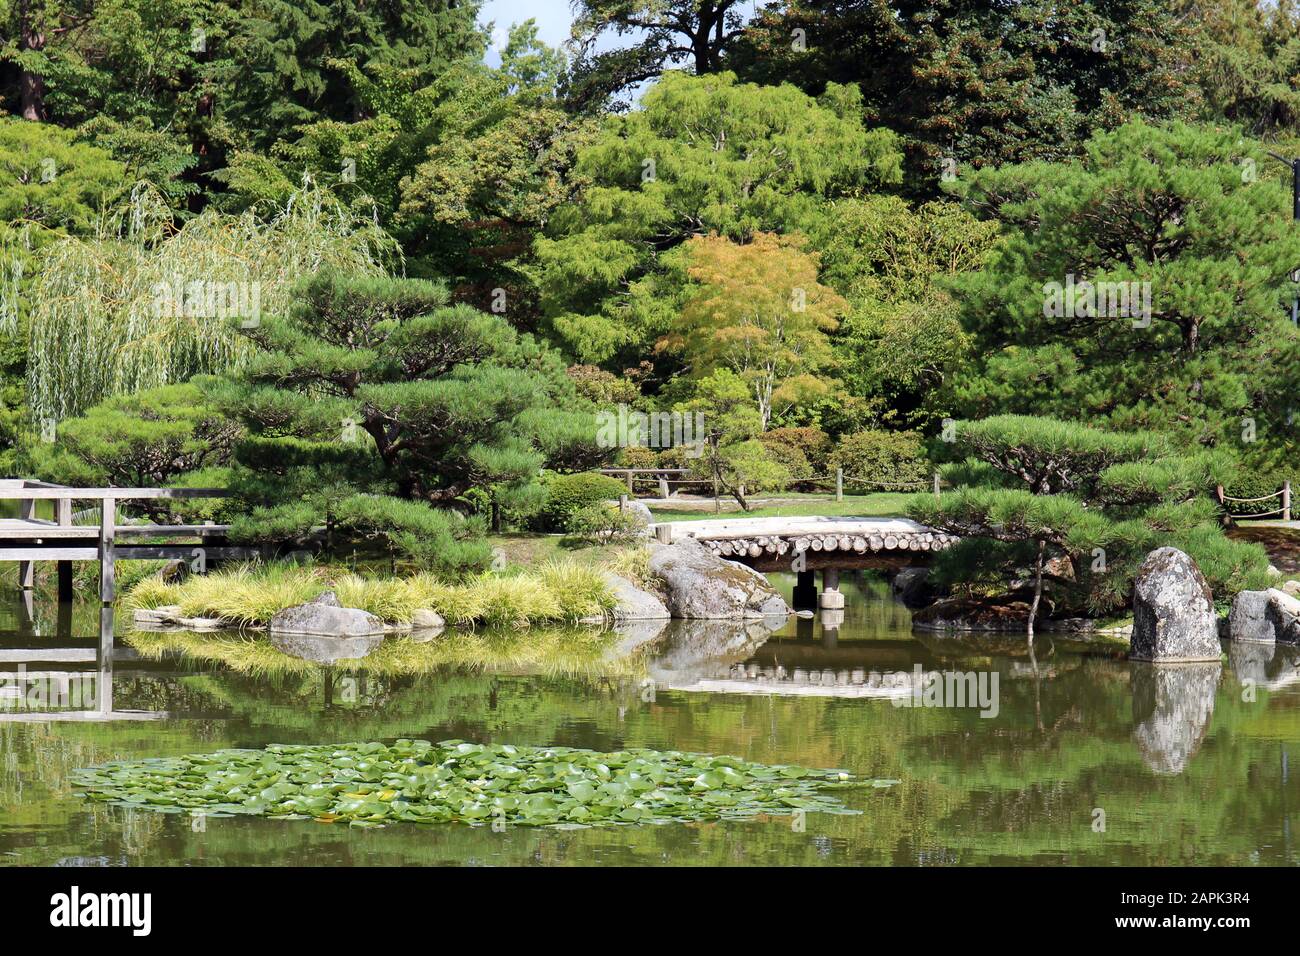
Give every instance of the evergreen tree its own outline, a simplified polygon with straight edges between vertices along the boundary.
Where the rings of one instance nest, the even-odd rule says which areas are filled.
[[[979,0],[791,0],[764,10],[739,39],[726,65],[750,81],[794,83],[816,96],[830,82],[855,85],[862,91],[867,124],[887,127],[902,136],[908,157],[908,185],[923,196],[936,194],[947,159],[960,169],[1039,159],[1061,159],[1073,153],[1080,137],[1138,114],[1158,118],[1184,114],[1195,107],[1198,94],[1187,65],[1194,27],[1171,0],[1098,0],[991,3]]]
[[[573,179],[581,186],[575,201],[558,208],[545,233],[534,244],[535,261],[528,268],[538,287],[544,324],[580,361],[597,362],[616,356],[636,362],[643,357],[649,344],[668,330],[669,311],[658,304],[673,290],[647,288],[641,296],[628,294],[638,282],[661,283],[663,255],[691,237],[712,232],[744,243],[759,231],[787,233],[807,229],[818,216],[829,215],[828,199],[897,180],[900,160],[889,132],[863,130],[852,91],[832,88],[817,102],[790,86],[766,87],[738,84],[730,73],[696,78],[672,72],[646,94],[641,109],[625,117],[609,117],[595,141],[579,151]]]
[[[1179,432],[1187,442],[1231,447],[1254,458],[1275,451],[1291,436],[1291,391],[1300,339],[1284,312],[1292,290],[1287,277],[1300,261],[1300,236],[1291,219],[1289,193],[1265,173],[1265,159],[1254,145],[1233,134],[1176,123],[1162,128],[1135,121],[1113,132],[1095,134],[1078,164],[1035,163],[977,172],[953,185],[972,208],[1003,223],[1009,233],[983,270],[962,276],[954,285],[980,359],[973,371],[954,382],[958,407],[969,417],[1005,412],[1051,415],[1121,428]]]
[[[1222,533],[1211,491],[1235,472],[1232,458],[1206,452],[1179,455],[1168,437],[1150,433],[1117,433],[1063,421],[1027,416],[1007,415],[954,423],[948,477],[959,489],[939,496],[916,495],[908,510],[917,521],[962,536],[962,542],[939,557],[936,576],[940,580],[1002,591],[1030,566],[1034,590],[1028,630],[1032,638],[1034,620],[1046,585],[1058,612],[1114,613],[1129,601],[1136,571],[1147,552],[1169,544],[1190,553],[1220,599],[1244,588],[1268,586],[1267,558],[1258,546],[1229,540]]]
[[[213,397],[246,425],[250,436],[236,449],[236,486],[250,515],[240,528],[288,537],[305,535],[318,526],[359,537],[382,537],[390,547],[423,565],[448,569],[482,565],[488,555],[475,522],[462,520],[453,512],[470,510],[465,496],[478,489],[489,491],[497,503],[525,512],[540,504],[536,478],[543,465],[581,444],[594,444],[594,417],[584,414],[562,366],[550,351],[513,331],[503,319],[463,305],[450,305],[444,287],[421,280],[355,277],[325,271],[304,282],[292,308],[242,332],[260,348],[232,384],[214,386]]]

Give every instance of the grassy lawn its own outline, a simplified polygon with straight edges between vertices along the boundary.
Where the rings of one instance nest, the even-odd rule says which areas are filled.
[[[627,545],[577,545],[557,534],[512,533],[488,536],[490,546],[502,550],[509,564],[524,567],[536,567],[552,560],[566,560],[587,566],[599,566],[605,564]]]
[[[914,492],[879,492],[857,496],[845,496],[843,501],[837,502],[824,495],[784,494],[778,499],[752,499],[753,510],[745,514],[734,500],[722,500],[722,513],[746,517],[766,517],[773,516],[796,517],[819,515],[853,517],[901,517],[906,515],[906,504]],[[666,521],[711,519],[716,517],[711,499],[694,499],[687,502],[672,500],[665,504],[659,501],[643,499],[657,519]]]

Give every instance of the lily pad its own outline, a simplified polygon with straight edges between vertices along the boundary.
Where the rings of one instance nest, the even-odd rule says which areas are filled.
[[[272,745],[263,750],[234,749],[202,754],[114,763],[73,771],[72,782],[82,797],[141,810],[217,815],[254,815],[368,827],[398,822],[435,823],[458,821],[480,826],[499,821],[519,826],[575,827],[678,823],[790,814],[795,808],[806,812],[855,813],[826,790],[873,784],[837,771],[752,763],[735,757],[637,749],[610,753],[560,747],[541,748],[448,741],[399,740],[390,745],[374,742],[327,745]]]

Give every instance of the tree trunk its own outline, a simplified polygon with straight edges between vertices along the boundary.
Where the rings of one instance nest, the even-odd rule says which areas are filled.
[[[1040,541],[1036,562],[1034,594],[1028,617],[1027,628],[1027,641],[1032,650],[1034,636],[1034,626],[1041,599],[1042,591],[1044,559],[1046,541]]]
[[[27,120],[40,122],[46,118],[44,99],[44,81],[41,76],[27,70],[21,70],[19,84],[21,116]],[[27,0],[23,0],[20,5],[18,14],[19,18],[21,49],[31,51],[39,51],[44,49],[46,41],[44,33],[35,27]]]

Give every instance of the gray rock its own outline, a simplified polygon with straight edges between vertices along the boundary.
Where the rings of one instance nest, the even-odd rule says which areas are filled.
[[[351,637],[384,634],[384,623],[376,616],[360,609],[341,607],[334,591],[326,591],[311,602],[287,608],[277,613],[271,620],[269,628],[272,634],[311,635],[333,637]]]
[[[433,609],[423,608],[414,611],[412,615],[411,626],[413,630],[425,630],[436,629],[440,630],[445,628],[445,619]]]
[[[613,594],[617,602],[612,614],[615,622],[667,620],[672,616],[662,601],[655,595],[638,587],[630,580],[609,572],[603,572],[602,578]]]
[[[1296,580],[1289,580],[1282,584],[1281,590],[1292,596],[1300,596],[1300,581]]]
[[[1283,591],[1271,588],[1263,591],[1242,591],[1235,596],[1229,618],[1229,635],[1232,641],[1267,644],[1284,643],[1290,644],[1300,643],[1300,601]]]
[[[663,584],[667,609],[674,618],[701,619],[730,619],[789,616],[790,608],[761,573],[739,563],[725,560],[715,555],[695,538],[684,538],[671,545],[652,543],[650,547],[649,570]]]
[[[1222,653],[1217,634],[1216,618],[1209,586],[1193,560],[1186,553],[1171,547],[1163,547],[1153,551],[1147,556],[1138,572],[1134,586],[1134,626],[1130,641],[1130,657],[1135,660],[1161,662],[1218,661]]]
[[[133,619],[136,624],[178,624],[181,618],[181,610],[179,606],[168,605],[149,609],[139,608],[134,610]]]

